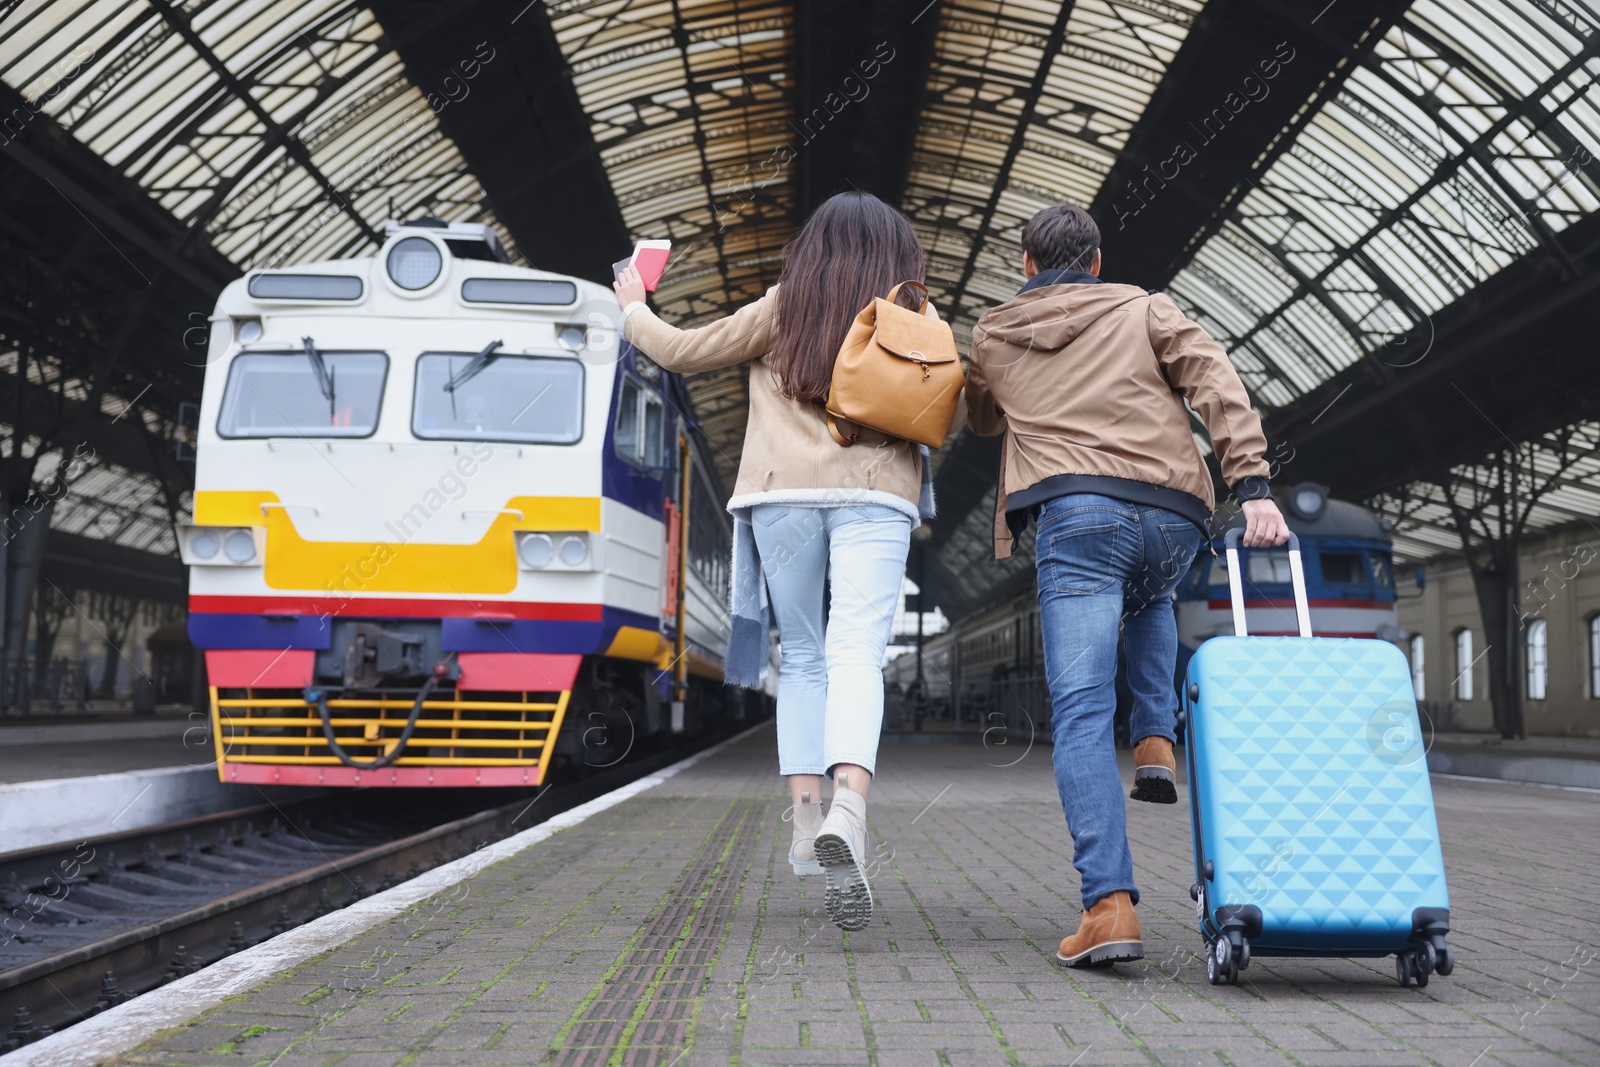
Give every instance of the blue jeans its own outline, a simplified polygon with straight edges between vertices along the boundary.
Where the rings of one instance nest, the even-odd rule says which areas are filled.
[[[908,552],[911,521],[907,515],[883,504],[819,507],[758,504],[751,512],[752,525],[779,636],[781,652],[777,716],[780,774],[823,775],[842,762],[874,771],[883,712],[883,655],[892,632]]]
[[[1170,594],[1190,567],[1203,537],[1195,523],[1173,512],[1093,494],[1069,494],[1044,503],[1038,520],[1036,546],[1043,651],[1052,705],[1053,758],[1056,780],[1073,845],[1085,910],[1112,892],[1127,891],[1138,901],[1126,831],[1126,811],[1113,737],[1119,624],[1125,641],[1127,682],[1132,695],[1131,736],[1135,743],[1152,735],[1175,739],[1177,633]]]

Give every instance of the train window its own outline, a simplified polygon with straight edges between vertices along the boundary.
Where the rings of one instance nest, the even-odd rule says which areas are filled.
[[[388,356],[375,352],[319,352],[332,398],[325,396],[317,367],[301,352],[246,352],[236,355],[230,367],[218,421],[218,434],[225,438],[250,438],[306,436],[359,438],[370,436],[376,427],[388,365]]]
[[[1381,589],[1394,589],[1394,582],[1391,557],[1382,553],[1373,552],[1367,554],[1368,563],[1374,584]]]
[[[661,468],[663,464],[664,409],[660,398],[647,390],[631,378],[624,376],[621,380],[614,437],[616,451],[622,458],[635,465],[647,468]]]
[[[431,439],[570,444],[582,437],[583,364],[575,359],[500,354],[482,366],[480,371],[450,390],[445,387],[476,357],[473,353],[425,352],[418,358],[412,432],[419,438]]]
[[[1323,551],[1319,554],[1323,584],[1365,585],[1369,584],[1368,571],[1360,553],[1349,551]]]
[[[327,300],[354,301],[362,298],[364,287],[361,278],[353,276],[298,274],[285,273],[279,274],[264,273],[256,275],[249,280],[247,287],[250,296],[258,299]]]
[[[696,477],[691,480],[688,532],[688,551],[690,567],[709,587],[719,603],[726,602],[728,592],[731,540],[726,513],[703,478]]]
[[[468,278],[462,284],[461,296],[464,301],[474,303],[501,303],[506,304],[564,306],[574,303],[578,297],[575,282],[535,279]]]
[[[1274,584],[1287,584],[1293,581],[1287,552],[1263,551],[1248,552],[1248,579],[1251,583]],[[1224,580],[1226,582],[1226,569],[1222,567]]]

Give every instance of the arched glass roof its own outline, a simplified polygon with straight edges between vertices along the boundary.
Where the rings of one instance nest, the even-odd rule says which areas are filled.
[[[1174,297],[1226,345],[1259,404],[1279,407],[1426,322],[1432,315],[1600,206],[1600,186],[1592,155],[1600,150],[1600,59],[1593,54],[1594,14],[1562,5],[1513,0],[1418,0],[1313,117],[1294,133],[1293,142],[1232,206],[1221,229],[1203,242],[1169,288]]]
[[[683,326],[702,324],[760,296],[778,278],[782,247],[799,222],[794,172],[788,150],[795,138],[793,7],[787,3],[610,0],[551,4],[551,21],[629,234],[634,239],[672,239],[670,268],[654,299],[664,318]],[[744,369],[732,368],[692,380],[697,415],[715,452],[725,484],[731,487],[742,448],[747,401]]]
[[[436,94],[431,101],[411,82],[370,9],[350,0],[146,2],[107,0],[33,0],[15,5],[0,20],[0,79],[140,186],[184,224],[206,233],[217,250],[241,268],[337,257],[379,244],[384,218],[426,210],[444,218],[488,221],[480,188],[455,146],[439,129],[435,108],[448,104]]]
[[[1066,5],[1035,0],[964,0],[941,5],[939,31],[904,204],[930,254],[930,292],[955,303],[946,313],[963,335],[985,308],[1010,298],[1020,285],[1020,229],[1040,208],[1065,202],[1088,205],[1106,179],[1202,6],[1201,0],[1084,0]]]
[[[1239,163],[1240,181],[1206,212],[1161,283],[1226,346],[1269,416],[1415,336],[1527,255],[1571,256],[1563,237],[1600,208],[1600,11],[1595,0],[1368,0],[1372,26],[1306,81],[1308,96]],[[349,254],[373,246],[384,218],[424,211],[499,225],[510,248],[520,237],[499,224],[477,174],[492,161],[452,140],[447,98],[415,82],[382,22],[380,0],[191,0],[185,3],[21,0],[0,12],[0,79],[240,268]],[[1040,206],[1105,202],[1109,178],[1129,166],[1153,105],[1193,71],[1191,42],[1212,19],[1243,18],[1247,0],[946,0],[909,6],[897,34],[919,25],[931,31],[926,55],[903,47],[892,62],[919,65],[920,103],[891,119],[914,128],[900,200],[929,250],[932,293],[959,333],[1020,284],[1020,227]],[[577,124],[593,141],[571,151],[594,161],[629,237],[673,239],[676,251],[656,301],[665,318],[693,326],[751,300],[777,279],[782,248],[803,212],[805,10],[763,0],[555,0],[500,18],[506,33],[548,33],[553,59],[566,64]],[[745,377],[734,369],[690,381],[703,426],[730,484],[745,426]],[[1457,546],[1443,489],[1409,486],[1400,545],[1415,556]],[[1533,519],[1536,526],[1594,513],[1596,472],[1577,463]],[[989,516],[981,503],[960,520],[943,502],[959,551],[986,557]],[[1520,435],[1533,467],[1557,462],[1556,437]],[[1311,44],[1331,33],[1320,14],[1294,27]],[[1453,493],[1478,485],[1469,465],[1456,467]]]

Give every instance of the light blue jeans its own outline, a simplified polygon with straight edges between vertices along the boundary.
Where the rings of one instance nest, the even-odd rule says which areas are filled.
[[[1151,736],[1175,738],[1177,634],[1170,594],[1191,565],[1203,538],[1196,524],[1171,511],[1092,494],[1070,494],[1045,502],[1038,517],[1036,547],[1041,633],[1052,708],[1053,760],[1058,790],[1074,845],[1074,863],[1080,874],[1084,909],[1113,892],[1126,890],[1138,901],[1126,831],[1125,801],[1113,741],[1119,625],[1126,646],[1127,680],[1132,695],[1131,738],[1135,743]]]
[[[842,762],[874,771],[883,712],[882,658],[893,628],[909,545],[911,522],[907,515],[882,504],[818,507],[758,504],[750,515],[781,646],[777,722],[780,774],[823,775]]]

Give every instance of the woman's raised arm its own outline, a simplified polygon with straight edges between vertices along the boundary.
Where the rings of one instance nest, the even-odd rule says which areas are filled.
[[[624,337],[669,372],[684,373],[712,370],[760,358],[770,352],[775,338],[776,310],[774,293],[770,290],[765,295],[728,316],[699,328],[680,329],[663,322],[641,301],[631,301],[624,305]],[[619,283],[619,295],[624,295]]]

